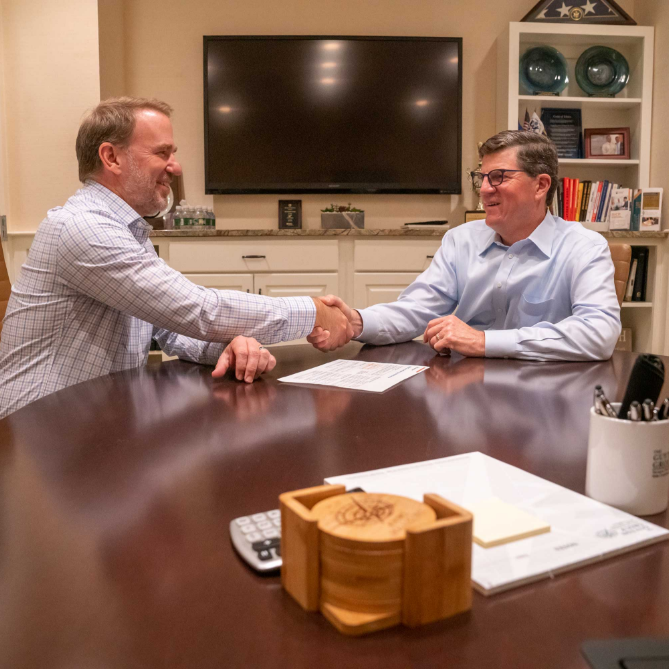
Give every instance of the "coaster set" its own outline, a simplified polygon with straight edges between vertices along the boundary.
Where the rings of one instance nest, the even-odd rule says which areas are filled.
[[[416,627],[469,610],[472,603],[471,584],[472,516],[468,511],[433,494],[425,494],[423,503],[405,497],[375,493],[346,493],[342,485],[324,485],[282,494],[280,498],[282,525],[282,585],[304,610],[319,611],[341,632],[350,635],[360,635],[400,624]]]

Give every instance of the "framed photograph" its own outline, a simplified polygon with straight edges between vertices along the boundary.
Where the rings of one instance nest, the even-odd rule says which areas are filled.
[[[585,129],[585,158],[591,158],[614,159],[630,159],[630,127],[624,127],[622,128],[595,128]]]

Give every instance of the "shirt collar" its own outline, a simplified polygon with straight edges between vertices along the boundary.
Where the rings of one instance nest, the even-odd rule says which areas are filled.
[[[92,194],[98,199],[102,199],[107,204],[113,212],[116,219],[120,222],[130,227],[134,224],[138,227],[143,227],[152,228],[126,201],[101,184],[91,179],[87,179],[84,184],[83,190]]]
[[[551,254],[556,225],[555,220],[551,214],[547,212],[545,218],[530,235],[527,239],[533,243],[546,257],[550,258]],[[501,240],[500,236],[492,229],[488,228],[485,234],[481,236],[479,243],[479,255],[483,255],[489,248],[493,244],[506,247]]]

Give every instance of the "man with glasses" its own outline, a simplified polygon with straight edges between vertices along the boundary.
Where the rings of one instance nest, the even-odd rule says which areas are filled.
[[[471,173],[474,184],[479,187],[487,218],[450,229],[429,267],[394,302],[354,311],[334,295],[323,299],[327,305],[338,306],[346,313],[357,339],[374,344],[387,344],[410,340],[422,334],[424,341],[440,353],[455,351],[466,356],[506,357],[539,360],[598,360],[610,358],[621,330],[620,311],[614,284],[614,268],[606,240],[600,234],[587,230],[579,223],[551,216],[548,210],[558,184],[558,157],[552,141],[529,131],[503,131],[484,142],[479,151],[482,161],[481,172]],[[309,339],[318,347],[321,334],[316,329]]]

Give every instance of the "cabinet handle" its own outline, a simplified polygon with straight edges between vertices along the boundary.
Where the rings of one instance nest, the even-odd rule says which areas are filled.
[[[429,259],[433,259],[434,257],[434,255],[427,255],[426,258]]]
[[[264,255],[244,255],[243,254],[242,259],[266,259],[266,256]]]
[[[246,289],[246,292],[249,293],[250,293],[250,289]]]
[[[262,295],[262,290],[260,287],[258,290],[258,294],[261,295]]]

